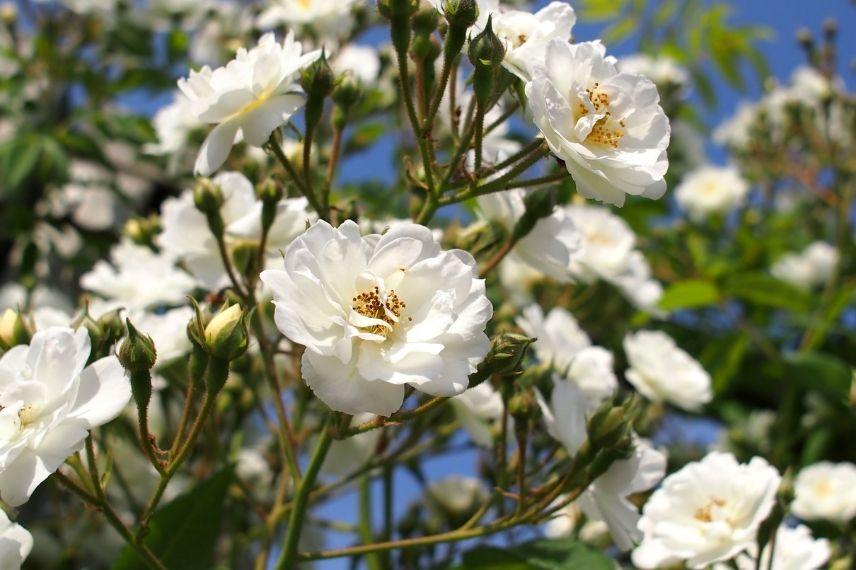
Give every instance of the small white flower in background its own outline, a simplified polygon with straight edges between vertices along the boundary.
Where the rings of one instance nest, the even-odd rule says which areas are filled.
[[[687,70],[670,57],[666,56],[655,56],[641,53],[623,57],[618,60],[618,67],[621,72],[645,76],[659,86],[674,86],[681,87],[688,83],[689,79]]]
[[[675,197],[678,204],[687,212],[693,220],[700,221],[713,214],[724,214],[736,209],[744,204],[749,190],[749,184],[734,167],[719,167],[711,165],[706,165],[695,170],[686,175],[675,191]]]
[[[633,552],[633,563],[640,568],[658,568],[685,562],[689,568],[702,568],[719,561],[728,560],[755,544],[759,526],[768,516],[775,503],[775,497],[781,478],[778,472],[762,458],[756,456],[747,464],[739,464],[733,454],[712,452],[698,462],[693,462],[667,477],[646,503],[638,527],[645,534],[642,542]]]
[[[346,439],[333,441],[322,466],[322,473],[331,477],[340,478],[353,473],[377,454],[381,434],[383,430],[373,429],[350,437]],[[378,416],[368,413],[361,413],[353,416],[350,423],[350,428],[374,420]]]
[[[818,241],[807,246],[802,252],[785,254],[776,261],[771,268],[771,274],[776,278],[802,289],[811,289],[825,284],[830,280],[839,262],[839,252],[835,247],[827,243]]]
[[[13,347],[0,358],[0,499],[13,506],[19,506],[27,501],[37,486],[55,471],[67,457],[82,447],[89,429],[105,424],[119,415],[131,396],[130,385],[116,357],[106,357],[86,366],[90,351],[90,339],[85,329],[74,330],[56,327],[37,332],[29,344]]]
[[[91,270],[81,277],[80,284],[82,288],[97,294],[103,298],[116,301],[131,310],[151,308],[160,305],[182,304],[186,300],[186,296],[196,285],[196,281],[189,275],[175,266],[175,257],[166,252],[157,253],[148,247],[135,244],[128,239],[124,239],[111,250],[109,263],[104,260],[97,261]]]
[[[250,483],[254,488],[263,490],[270,485],[273,479],[273,473],[264,455],[259,449],[248,447],[244,447],[237,453],[236,460],[236,474],[242,481]]]
[[[713,132],[712,138],[718,144],[736,149],[744,149],[749,142],[751,138],[753,128],[757,121],[759,112],[759,104],[744,101],[739,103],[735,112],[732,116],[719,125]]]
[[[303,55],[301,43],[294,41],[293,33],[288,34],[282,44],[278,44],[273,33],[263,35],[256,47],[248,51],[241,47],[234,59],[225,66],[212,71],[207,65],[199,71],[191,71],[189,76],[179,80],[178,86],[191,102],[196,117],[203,122],[217,125],[210,133],[200,149],[195,166],[196,173],[209,176],[224,163],[239,134],[249,146],[263,146],[274,130],[286,122],[305,103],[302,90],[297,82],[299,71],[321,56],[320,49]]]
[[[639,250],[632,250],[623,270],[612,276],[609,281],[619,288],[626,298],[637,308],[659,315],[664,312],[657,307],[663,295],[663,288],[661,283],[652,277],[651,268],[647,260]]]
[[[205,216],[195,207],[192,190],[186,190],[178,197],[165,200],[162,207],[161,219],[163,230],[158,239],[158,244],[168,254],[183,261],[189,270],[206,288],[215,289],[228,284],[228,278],[220,256],[216,241],[209,228]],[[212,179],[222,192],[225,201],[220,211],[224,224],[224,238],[228,248],[240,243],[257,242],[261,237],[261,217],[262,203],[257,197],[251,182],[242,174],[235,172],[222,172]],[[305,229],[307,221],[313,219],[313,215],[306,211],[307,203],[306,198],[282,199],[278,205],[276,218],[268,233],[267,248],[267,264],[272,264],[280,259],[280,251]]]
[[[414,224],[398,224],[382,235],[361,236],[357,224],[347,220],[337,229],[320,220],[294,241],[285,251],[284,270],[265,270],[260,277],[274,294],[276,325],[289,340],[307,346],[302,358],[302,374],[308,386],[332,409],[352,414],[367,412],[388,416],[402,405],[405,383],[431,395],[452,396],[465,391],[469,376],[490,349],[484,330],[493,309],[485,294],[484,280],[478,279],[473,257],[462,250],[442,251],[428,228]]]
[[[659,95],[653,82],[641,76],[618,72],[614,58],[607,57],[603,45],[592,42],[575,44],[554,40],[548,44],[545,65],[532,69],[532,79],[526,86],[526,95],[536,125],[544,136],[550,148],[565,164],[582,196],[620,206],[624,204],[626,194],[658,199],[667,191],[664,176],[668,168],[667,150],[670,134],[669,121],[659,104]]]
[[[625,270],[635,246],[636,238],[635,234],[626,222],[605,207],[584,205],[568,205],[565,210],[582,234],[582,241],[580,251],[574,258],[573,271],[574,277],[588,284],[600,278],[609,279]]]
[[[711,378],[696,360],[676,345],[673,339],[661,331],[640,331],[626,335],[623,343],[629,366],[625,375],[628,381],[645,397],[654,402],[668,402],[687,411],[695,411],[712,399]]]
[[[376,84],[380,70],[380,59],[377,49],[366,45],[348,44],[336,52],[331,62],[332,69],[338,74],[348,73],[365,86],[372,87]]]
[[[157,137],[157,142],[144,145],[143,151],[152,155],[166,155],[170,157],[172,168],[177,165],[189,141],[189,136],[193,131],[201,128],[203,124],[194,113],[195,107],[183,93],[176,91],[173,95],[173,99],[171,103],[162,107],[157,111],[152,119],[152,123]]]
[[[593,345],[589,337],[581,328],[570,312],[560,307],[553,307],[545,317],[540,306],[533,304],[523,310],[522,316],[517,318],[516,322],[527,335],[537,339],[533,346],[535,353],[540,361],[550,364],[561,376],[575,384],[584,394],[590,411],[612,396],[618,388],[618,382],[613,370],[613,354],[606,349]]]
[[[503,405],[501,396],[487,380],[477,386],[466,390],[462,393],[450,399],[450,403],[461,425],[469,434],[475,444],[484,447],[491,447],[493,443],[492,427],[500,420],[503,412]]]
[[[513,257],[506,256],[499,265],[498,272],[500,282],[507,293],[509,302],[518,307],[528,305],[534,301],[532,289],[540,282],[544,280],[546,276],[522,261]]]
[[[466,518],[477,510],[489,497],[488,491],[484,486],[481,480],[477,478],[458,475],[451,475],[441,479],[432,481],[425,489],[426,501],[431,508],[455,518]]]
[[[774,544],[772,566],[770,562],[771,543],[767,544],[763,552],[759,566],[756,557],[757,547],[750,548],[752,554],[744,553],[739,555],[735,560],[738,570],[755,570],[759,568],[767,570],[817,570],[823,567],[828,562],[831,552],[829,541],[825,539],[814,539],[809,528],[801,525],[792,528],[782,525],[777,530]]]
[[[5,512],[0,509],[0,558],[3,570],[18,570],[30,553],[33,546],[33,538],[29,531],[20,525],[11,521]]]
[[[355,6],[365,4],[365,0],[273,0],[268,8],[259,15],[257,22],[257,26],[263,29],[273,28],[284,24],[289,27],[302,26],[311,26],[313,31],[323,38],[334,40],[347,36],[353,25],[354,20],[352,11]]]
[[[544,535],[552,539],[562,539],[571,537],[575,528],[584,514],[576,502],[571,502],[556,512],[544,527]],[[588,543],[597,543],[609,535],[609,527],[603,520],[586,520],[579,530],[578,535],[579,539]],[[564,502],[565,496],[560,496],[552,506],[557,505]]]
[[[628,551],[641,536],[637,528],[639,514],[636,506],[628,500],[629,496],[652,488],[665,475],[666,457],[644,440],[634,436],[634,453],[627,459],[616,461],[581,494],[576,503],[591,521],[605,521],[616,547]],[[586,423],[586,411],[591,408],[584,393],[573,383],[554,376],[552,393],[549,406],[540,393],[535,393],[549,434],[564,446],[569,455],[574,456],[587,438]]]
[[[815,520],[822,519],[843,523],[848,522],[856,516],[856,466],[852,463],[834,463],[825,461],[813,464],[801,470],[796,479],[794,486],[795,498],[791,507],[793,514],[804,520]]]
[[[104,168],[91,162],[76,160],[71,162],[69,170],[69,182],[49,197],[51,214],[58,217],[70,215],[75,224],[87,230],[100,231],[115,227],[124,211],[117,198],[117,193],[113,188],[111,174]]]
[[[550,216],[538,220],[532,230],[516,243],[510,254],[555,280],[562,283],[571,281],[570,267],[574,256],[580,247],[580,233],[562,208],[556,208]],[[526,210],[524,199],[526,194],[524,190],[516,189],[479,196],[477,199],[479,210],[483,217],[502,226],[510,233]]]

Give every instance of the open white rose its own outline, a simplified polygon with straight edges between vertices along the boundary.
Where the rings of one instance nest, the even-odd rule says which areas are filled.
[[[652,56],[648,54],[640,53],[623,57],[618,60],[618,68],[623,72],[644,76],[660,86],[666,86],[671,85],[681,87],[689,81],[688,71],[669,56]]]
[[[636,243],[635,233],[623,219],[615,215],[607,208],[601,206],[571,205],[564,209],[581,233],[582,239],[580,250],[573,260],[572,270],[574,277],[585,282],[593,282],[599,278],[610,279],[626,270]]]
[[[778,279],[782,280],[802,289],[810,289],[825,284],[832,276],[839,261],[839,254],[836,248],[824,242],[819,241],[811,244],[801,252],[785,254],[775,262],[771,269],[772,275]]]
[[[644,396],[654,402],[666,401],[686,410],[695,411],[712,399],[710,376],[695,359],[677,346],[672,338],[660,331],[640,331],[626,335],[623,343],[630,367],[626,373],[627,380]]]
[[[485,292],[484,280],[477,278],[474,258],[463,250],[442,251],[428,228],[414,224],[394,224],[386,234],[361,237],[358,225],[348,220],[337,229],[319,220],[285,250],[284,270],[266,270],[260,277],[274,294],[276,325],[288,339],[307,347],[302,358],[302,374],[309,387],[332,409],[352,414],[367,412],[388,416],[402,405],[405,383],[431,395],[454,396],[467,388],[468,378],[489,350],[489,341],[483,330],[493,311]]]
[[[844,523],[848,522],[856,516],[856,465],[849,463],[835,463],[822,461],[802,469],[796,479],[794,487],[795,499],[792,505],[792,510],[795,515],[805,520],[823,519]]]
[[[734,167],[719,167],[711,165],[706,165],[688,173],[675,191],[676,200],[681,207],[688,212],[692,220],[701,220],[713,214],[719,214],[726,213],[739,207],[745,202],[749,189],[749,184]]]
[[[634,550],[632,558],[635,565],[644,569],[665,567],[685,561],[689,568],[703,568],[716,562],[730,559],[755,544],[759,525],[766,519],[774,505],[776,492],[781,479],[779,473],[762,458],[756,456],[747,464],[739,464],[733,454],[713,452],[698,462],[690,463],[677,472],[667,477],[646,503],[638,527],[645,534],[641,544]]]
[[[200,175],[210,175],[224,163],[239,134],[248,145],[260,147],[266,142],[273,131],[287,121],[304,103],[304,96],[297,81],[298,72],[320,56],[320,49],[303,55],[301,43],[294,41],[293,33],[288,34],[281,45],[272,33],[263,36],[256,47],[248,51],[243,48],[239,49],[235,58],[225,66],[212,70],[207,66],[178,81],[178,86],[191,102],[196,117],[202,122],[217,125],[208,136],[200,149],[194,169]]]
[[[0,510],[0,564],[4,570],[18,570],[31,552],[33,545],[33,538],[29,531],[20,525],[11,521],[4,511]]]
[[[352,11],[355,6],[365,3],[365,0],[273,0],[265,10],[258,16],[257,25],[263,29],[276,27],[284,24],[289,27],[302,26],[311,26],[313,31],[324,38],[333,40],[347,36],[354,21]]]
[[[633,455],[627,459],[616,461],[584,491],[576,503],[590,520],[605,522],[617,547],[628,551],[642,535],[637,529],[639,514],[635,505],[629,501],[628,496],[652,488],[665,475],[666,457],[646,441],[636,437]],[[587,438],[586,423],[586,410],[590,408],[585,396],[573,383],[555,377],[549,406],[540,393],[535,392],[549,434],[564,446],[569,455],[574,456]]]
[[[801,525],[792,528],[782,525],[777,529],[774,545],[768,542],[761,557],[760,565],[757,564],[757,557],[753,554],[745,553],[738,556],[735,560],[738,570],[755,570],[759,568],[773,570],[817,570],[827,565],[831,552],[829,541],[825,539],[814,539],[809,528]],[[757,552],[757,548],[750,548],[752,552]],[[773,552],[772,563],[770,559],[771,551]]]
[[[212,289],[225,286],[229,283],[215,239],[208,226],[205,216],[195,207],[192,190],[186,190],[178,197],[165,200],[162,209],[162,221],[163,229],[158,242],[165,252],[183,261],[192,274],[207,288]],[[261,220],[262,202],[258,199],[252,184],[244,175],[236,172],[222,172],[212,179],[222,192],[225,201],[220,211],[224,224],[224,239],[228,249],[242,243],[259,241],[262,233]],[[307,221],[314,217],[306,211],[307,203],[305,198],[282,199],[278,204],[276,218],[268,233],[266,259],[269,266],[280,259],[280,251],[305,229]]]
[[[523,310],[523,315],[515,321],[527,335],[537,339],[533,346],[535,353],[540,361],[551,364],[560,375],[574,383],[585,395],[589,410],[593,409],[614,394],[618,387],[618,382],[613,370],[613,354],[606,349],[593,345],[588,335],[584,332],[571,314],[561,307],[553,307],[545,317],[540,306],[532,305]]]
[[[524,237],[516,243],[510,254],[544,274],[559,282],[569,282],[571,278],[571,262],[580,246],[580,233],[562,208],[557,208],[548,216],[537,221],[533,229]],[[477,200],[480,212],[485,218],[501,225],[509,232],[513,231],[515,225],[526,211],[524,200],[526,193],[520,188],[481,196]]]
[[[194,104],[182,93],[178,90],[174,95],[171,103],[162,107],[157,111],[152,119],[152,124],[157,137],[157,142],[144,145],[143,150],[148,154],[169,157],[170,168],[174,169],[179,164],[188,143],[190,134],[203,126],[201,122],[194,113]]]
[[[668,168],[667,150],[670,134],[668,119],[659,104],[659,96],[655,85],[645,77],[618,72],[614,59],[606,56],[604,46],[594,42],[570,44],[566,41],[553,40],[548,44],[544,66],[532,69],[532,79],[526,86],[526,95],[535,122],[553,153],[563,160],[568,171],[573,176],[578,191],[585,197],[621,206],[627,194],[657,199],[666,192],[664,176]]]
[[[0,358],[0,498],[12,506],[19,506],[27,501],[37,486],[56,470],[68,456],[81,448],[89,430],[117,417],[131,397],[130,385],[117,359],[112,355],[85,366],[90,353],[90,339],[85,329],[74,330],[58,327],[37,332],[29,345],[20,345],[11,349]]]
[[[124,307],[132,310],[150,308],[165,304],[171,305],[184,303],[187,294],[196,286],[196,281],[189,275],[176,267],[175,258],[167,252],[157,253],[147,247],[136,244],[125,238],[110,251],[110,263],[103,260],[97,261],[91,270],[82,276],[80,282],[82,288],[95,293],[105,299],[116,301]]]

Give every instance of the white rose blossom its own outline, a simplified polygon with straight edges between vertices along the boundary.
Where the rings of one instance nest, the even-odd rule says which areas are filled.
[[[580,496],[575,502],[591,521],[605,521],[617,548],[628,551],[642,535],[637,529],[639,514],[635,505],[629,501],[628,496],[653,488],[665,474],[666,457],[644,440],[634,436],[634,452],[629,458],[615,461]],[[540,393],[535,393],[549,434],[563,445],[571,456],[575,455],[587,438],[586,423],[586,411],[590,406],[584,393],[572,382],[555,377],[549,406]]]
[[[697,361],[676,345],[673,339],[661,331],[639,331],[627,335],[623,343],[629,366],[625,375],[628,381],[645,397],[654,402],[669,402],[687,411],[695,411],[712,399],[711,382],[710,376]]]
[[[593,409],[612,396],[618,388],[618,381],[613,371],[613,354],[602,347],[593,346],[591,340],[568,311],[559,307],[552,308],[545,317],[540,306],[532,305],[523,309],[522,316],[517,318],[517,324],[529,336],[537,339],[533,346],[535,353],[540,361],[551,365],[562,376],[576,385],[585,395],[589,410]]]
[[[266,142],[273,131],[288,120],[304,103],[304,96],[297,80],[299,71],[320,57],[320,50],[304,54],[300,43],[294,41],[293,33],[288,34],[282,44],[276,41],[273,33],[263,35],[256,47],[248,51],[243,48],[239,49],[235,58],[225,66],[212,70],[207,66],[178,81],[178,86],[191,102],[196,117],[202,122],[216,125],[200,148],[195,167],[196,174],[210,175],[224,163],[239,134],[248,145],[259,147]]]
[[[740,554],[735,560],[738,570],[755,570],[759,568],[773,570],[817,570],[824,567],[828,562],[831,552],[829,541],[825,539],[814,539],[808,526],[800,525],[792,528],[782,525],[777,530],[774,543],[768,543],[764,549],[759,566],[755,554],[757,547],[750,548],[753,554],[746,553]],[[772,565],[770,559],[771,551],[773,552]]]
[[[87,330],[56,327],[36,332],[30,344],[13,347],[0,358],[0,499],[13,506],[19,506],[27,501],[37,486],[61,466],[67,457],[81,448],[89,430],[110,421],[119,415],[131,396],[130,385],[116,357],[108,356],[85,366],[91,350]]]
[[[189,270],[206,288],[213,289],[225,286],[229,283],[216,241],[209,228],[205,216],[195,207],[192,190],[186,190],[178,197],[170,198],[163,202],[161,218],[163,229],[157,242],[167,254],[183,261]],[[262,234],[261,219],[262,202],[258,199],[251,182],[242,174],[235,172],[222,172],[212,180],[222,191],[224,202],[220,212],[224,224],[224,239],[228,247],[245,242],[258,242]],[[305,229],[307,221],[313,220],[313,215],[307,212],[307,202],[305,198],[282,199],[278,204],[276,218],[268,233],[267,240],[266,261],[269,266],[280,259],[280,251]]]
[[[152,119],[152,124],[157,137],[157,142],[144,145],[143,149],[147,154],[169,156],[170,165],[173,169],[178,165],[189,140],[190,134],[194,131],[201,128],[203,124],[194,113],[195,106],[181,91],[176,91],[171,103],[162,107],[157,111]]]
[[[0,510],[0,561],[4,570],[19,570],[24,561],[29,555],[33,546],[33,538],[30,532],[20,525],[11,521],[3,510]]]
[[[377,81],[381,66],[379,55],[376,48],[365,45],[348,44],[336,52],[331,63],[332,69],[339,74],[348,73],[355,79],[365,86],[374,86]]]
[[[645,504],[638,527],[645,536],[632,554],[633,564],[642,569],[667,567],[684,561],[689,568],[704,568],[713,563],[730,559],[755,545],[759,526],[768,516],[775,503],[775,497],[781,478],[778,472],[762,458],[756,456],[747,464],[739,464],[734,456],[728,453],[712,452],[700,461],[689,464],[666,478]]]
[[[636,236],[627,223],[621,218],[615,215],[607,208],[599,206],[579,205],[570,205],[564,209],[582,234],[582,241],[579,253],[574,257],[572,270],[574,277],[589,284],[599,278],[610,279],[624,271],[629,263],[636,241]]]
[[[382,235],[361,236],[357,224],[348,220],[337,229],[319,220],[285,250],[284,270],[266,270],[260,277],[274,294],[276,325],[287,338],[306,347],[302,360],[302,373],[307,384],[331,409],[353,414],[365,412],[388,416],[402,405],[405,383],[432,395],[453,396],[466,390],[469,376],[490,349],[484,329],[493,309],[485,294],[484,280],[478,279],[472,255],[459,250],[442,251],[428,228],[414,224],[398,224]]]
[[[827,243],[819,241],[808,245],[802,252],[785,254],[776,261],[771,268],[771,274],[776,278],[791,284],[801,289],[808,290],[825,284],[831,279],[839,262],[840,256],[837,248]]]
[[[550,216],[539,219],[531,231],[516,243],[510,255],[517,258],[558,282],[569,282],[571,278],[571,263],[580,246],[580,233],[562,208],[556,208]],[[477,198],[480,213],[487,219],[503,226],[510,233],[526,210],[524,202],[526,191],[515,189],[481,196]]]
[[[666,86],[671,85],[681,87],[688,83],[689,77],[687,70],[670,57],[666,56],[653,56],[642,53],[622,57],[618,61],[618,67],[622,72],[645,76],[659,86]]]
[[[532,70],[532,79],[525,88],[534,121],[552,150],[565,164],[582,196],[620,206],[624,203],[626,194],[658,199],[666,192],[664,177],[669,164],[666,153],[670,136],[669,121],[659,104],[659,96],[655,85],[644,77],[617,71],[614,58],[606,56],[604,47],[600,43],[588,42],[575,44],[554,40],[548,44],[544,66]]]
[[[323,38],[335,40],[347,35],[353,24],[354,20],[352,11],[357,6],[365,3],[365,0],[273,0],[270,4],[258,17],[257,24],[262,29],[272,28],[284,24],[289,27],[302,26],[311,26],[313,30]]]
[[[128,239],[124,239],[112,248],[110,255],[110,262],[98,260],[91,270],[82,276],[80,282],[82,288],[97,294],[103,298],[117,301],[129,309],[145,309],[165,304],[170,305],[183,304],[187,295],[196,285],[196,281],[189,275],[176,267],[176,259],[166,251],[157,253],[148,247],[135,244]]]
[[[702,220],[713,214],[725,214],[743,205],[749,191],[749,184],[734,167],[719,167],[711,165],[706,165],[687,174],[675,191],[675,199],[682,208],[687,211],[692,219],[698,221]]]
[[[847,462],[837,463],[822,461],[806,467],[799,472],[794,485],[795,499],[791,506],[793,514],[804,520],[815,520],[822,519],[843,523],[850,522],[856,515],[856,465]]]

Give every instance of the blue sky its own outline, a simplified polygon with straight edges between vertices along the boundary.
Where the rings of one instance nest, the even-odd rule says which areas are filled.
[[[825,19],[831,17],[838,21],[840,30],[853,30],[856,25],[856,8],[847,0],[746,0],[733,2],[733,23],[740,25],[764,25],[772,31],[774,37],[760,45],[774,76],[782,81],[786,80],[796,66],[804,62],[803,52],[794,39],[796,30],[802,27],[809,28],[817,37]],[[430,479],[451,474],[473,475],[477,467],[477,456],[473,451],[430,460],[426,465],[426,473]],[[750,93],[740,94],[718,80],[715,86],[719,106],[708,115],[708,125],[714,126],[732,114],[739,101],[744,98],[755,99],[760,92],[760,85],[752,85]],[[375,150],[346,163],[346,178],[360,178],[377,175],[378,164],[388,164],[390,148],[380,144]],[[395,512],[401,514],[408,504],[419,496],[420,488],[414,478],[400,469],[395,476]],[[839,33],[839,71],[847,84],[852,87],[854,78],[851,66],[856,56],[856,37],[851,33]],[[356,499],[353,493],[320,509],[315,513],[320,516],[354,521],[356,516]],[[592,39],[599,36],[602,25],[581,23],[575,29],[575,35],[581,39]],[[354,543],[354,536],[329,533],[327,547],[341,547]],[[690,437],[709,440],[713,432],[708,423],[689,430]],[[336,570],[350,568],[347,560],[333,560],[318,563],[316,567],[325,570]],[[610,52],[618,56],[635,52],[635,45],[625,43],[608,47]],[[721,150],[710,148],[711,159],[719,163],[725,159]],[[377,500],[380,496],[380,489],[375,489],[373,495]],[[379,520],[380,514],[376,508],[375,521]]]

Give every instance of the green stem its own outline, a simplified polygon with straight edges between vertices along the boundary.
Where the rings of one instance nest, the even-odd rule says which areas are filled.
[[[284,152],[275,137],[277,133],[274,133],[265,145],[276,157],[303,196],[307,198],[311,207],[315,210],[318,215],[323,217],[323,209],[314,194],[310,189],[305,186],[302,178]]]
[[[297,548],[304,520],[304,516],[308,503],[309,495],[332,442],[332,437],[328,428],[332,415],[328,414],[321,427],[316,446],[306,470],[294,497],[282,552],[276,566],[277,570],[290,570],[294,568],[298,555]]]
[[[374,540],[371,521],[371,498],[370,479],[367,474],[361,477],[359,483],[359,534],[363,544],[371,544]],[[366,563],[369,570],[383,570],[377,553],[369,553],[366,557]]]

